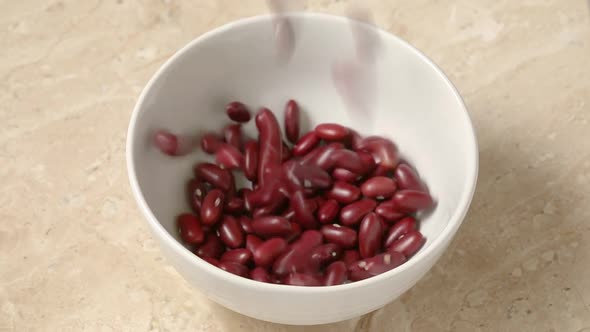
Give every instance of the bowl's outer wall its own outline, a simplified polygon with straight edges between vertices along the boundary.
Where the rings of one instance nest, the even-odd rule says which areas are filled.
[[[128,142],[128,163],[132,188],[136,199],[164,253],[187,280],[213,300],[242,314],[269,321],[292,324],[315,324],[332,322],[354,317],[378,308],[393,300],[417,282],[431,267],[442,254],[456,232],[466,212],[473,193],[477,174],[477,149],[473,130],[461,99],[443,74],[422,55],[404,42],[384,32],[379,32],[383,45],[377,65],[377,96],[374,111],[350,115],[333,85],[331,69],[335,61],[346,59],[354,50],[348,23],[345,19],[324,15],[294,16],[298,29],[298,46],[289,66],[281,65],[275,58],[269,17],[258,17],[237,22],[207,34],[190,44],[174,56],[152,79],[141,96],[131,121]],[[157,127],[193,134],[207,130],[216,130],[228,122],[223,111],[225,103],[232,100],[243,101],[254,109],[264,105],[270,108],[282,119],[284,104],[290,98],[298,99],[305,114],[305,128],[323,122],[336,122],[351,126],[365,134],[380,134],[392,138],[398,145],[404,158],[412,162],[428,184],[438,203],[436,210],[421,222],[421,230],[428,239],[425,248],[406,264],[393,271],[369,280],[344,286],[315,289],[260,284],[228,274],[205,263],[176,242],[177,234],[173,216],[187,209],[184,189],[195,161],[206,158],[202,155],[171,158],[162,155],[151,146],[150,136]],[[253,121],[244,127],[251,137],[256,137],[255,127]]]

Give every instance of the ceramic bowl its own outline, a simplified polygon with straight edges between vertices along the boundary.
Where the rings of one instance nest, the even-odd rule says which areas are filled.
[[[428,271],[444,252],[459,228],[469,207],[475,188],[478,169],[478,152],[474,130],[460,95],[442,71],[418,50],[395,36],[370,26],[359,23],[361,29],[381,39],[378,61],[375,107],[365,114],[351,114],[334,86],[331,70],[334,62],[355,52],[349,21],[344,18],[320,14],[291,15],[297,33],[297,47],[288,63],[277,61],[270,16],[253,17],[231,23],[204,34],[181,49],[156,72],[139,97],[130,121],[127,142],[127,166],[132,191],[141,212],[168,260],[188,282],[212,300],[236,312],[266,321],[302,325],[328,323],[352,318],[377,309],[394,300],[411,287]],[[397,144],[403,157],[416,167],[437,202],[437,208],[421,222],[421,231],[428,240],[423,248],[405,264],[391,271],[363,281],[328,287],[302,287],[261,283],[230,274],[200,259],[180,242],[175,222],[175,215],[188,210],[185,197],[185,187],[195,163],[209,157],[197,153],[175,158],[166,157],[152,146],[151,136],[156,128],[165,128],[181,133],[195,133],[220,128],[228,122],[223,105],[237,99],[254,108],[267,106],[282,120],[285,102],[292,98],[297,100],[306,116],[305,127],[310,128],[321,122],[335,122],[352,127],[362,133],[387,136]],[[251,137],[257,137],[253,120],[244,128]]]

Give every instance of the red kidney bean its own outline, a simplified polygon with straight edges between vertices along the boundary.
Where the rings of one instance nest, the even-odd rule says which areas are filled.
[[[188,213],[184,213],[177,217],[177,221],[179,232],[181,238],[185,243],[192,244],[198,244],[203,242],[205,238],[205,234],[202,229],[201,224],[197,217],[193,215]]]
[[[364,169],[363,174],[368,174],[374,171],[377,166],[375,160],[371,154],[365,151],[360,150],[362,151],[357,151],[357,153],[360,159]]]
[[[337,180],[350,183],[354,183],[360,176],[360,175],[349,171],[349,170],[342,168],[335,168],[332,172],[332,177]]]
[[[314,216],[314,213],[317,208],[315,201],[310,200],[306,200],[303,191],[297,190],[291,195],[290,202],[291,206],[295,213],[295,219],[303,228],[307,229],[311,229],[316,228],[317,222]]]
[[[290,234],[286,236],[286,238],[287,242],[291,242],[295,240],[300,236],[302,232],[302,228],[299,224],[292,222],[291,221],[291,226],[292,230]]]
[[[341,257],[342,253],[342,248],[338,245],[334,243],[329,243],[327,244],[321,245],[313,249],[310,254],[310,265],[317,271],[319,271],[320,267],[331,263],[337,260]]]
[[[353,248],[357,243],[357,233],[354,229],[336,224],[331,225],[324,225],[320,230],[326,241],[330,243],[334,243],[344,248]]]
[[[263,237],[267,238],[277,236],[285,236],[291,233],[292,229],[291,224],[287,219],[277,216],[264,216],[253,220],[252,226],[256,234]]]
[[[358,261],[349,266],[349,279],[352,281],[356,281],[365,279],[388,271],[404,263],[406,259],[404,255],[397,252],[386,252],[369,258]]]
[[[265,267],[271,265],[275,260],[279,256],[287,249],[287,241],[281,238],[273,238],[268,240],[257,246],[253,254],[253,258],[256,266],[260,266]]]
[[[225,211],[232,214],[238,214],[244,211],[244,200],[241,198],[237,196],[233,196],[226,201],[225,207]]]
[[[277,119],[271,111],[263,107],[256,116],[255,120],[257,128],[259,132],[259,151],[258,174],[258,180],[263,186],[267,180],[265,173],[267,168],[271,166],[281,165],[282,147],[282,141],[280,129]]]
[[[153,140],[154,144],[161,152],[170,156],[178,156],[186,154],[192,150],[192,141],[189,137],[178,136],[166,131],[162,130],[158,130],[154,135]]]
[[[201,138],[201,146],[202,150],[209,154],[214,154],[223,142],[219,136],[217,134],[213,133],[205,133]]]
[[[381,198],[381,199],[390,197],[394,194],[397,187],[395,180],[387,177],[381,176],[377,176],[369,179],[364,182],[361,186],[361,191],[364,196],[371,198]]]
[[[389,200],[379,204],[375,209],[375,212],[379,215],[385,220],[389,222],[396,221],[404,217],[406,213],[402,211],[400,207],[393,200]]]
[[[324,123],[316,126],[315,131],[316,135],[323,139],[330,141],[341,141],[346,139],[349,137],[350,133],[349,129],[343,126],[337,124],[331,123]]]
[[[252,254],[250,250],[243,248],[241,248],[237,249],[229,250],[222,255],[220,260],[223,261],[230,261],[238,263],[243,265],[247,265],[251,260],[252,258]]]
[[[381,166],[389,170],[393,170],[397,165],[399,161],[397,147],[390,140],[380,137],[372,136],[363,139],[359,144],[359,149],[368,151],[374,158],[376,163]]]
[[[219,268],[233,274],[243,277],[248,278],[249,272],[248,268],[245,266],[241,264],[235,262],[227,261],[223,261],[218,264]]]
[[[384,230],[383,229],[382,219],[378,215],[373,212],[371,212],[364,217],[359,227],[358,236],[359,252],[362,258],[366,258],[371,257],[377,254],[381,247]]]
[[[291,273],[284,279],[283,283],[287,285],[298,286],[321,286],[322,284],[321,280],[317,277],[313,275],[304,273]]]
[[[340,220],[342,224],[348,226],[357,225],[365,215],[374,210],[377,204],[374,200],[370,199],[362,199],[358,201],[347,205],[341,209],[340,214]]]
[[[291,143],[295,144],[299,138],[300,124],[300,114],[299,107],[295,100],[289,100],[286,106],[285,111],[285,116],[284,120],[286,136]]]
[[[251,181],[256,181],[257,177],[258,167],[258,160],[259,156],[258,151],[258,145],[256,141],[248,141],[244,146],[244,174],[247,179]]]
[[[291,159],[292,155],[291,149],[289,147],[284,141],[282,144],[282,150],[281,161],[284,162],[290,159]]]
[[[219,260],[216,259],[211,257],[202,257],[202,259],[210,264],[214,265],[214,266],[218,267],[219,264]]]
[[[301,162],[304,164],[308,164],[315,165],[325,170],[329,170],[333,168],[334,164],[334,160],[332,157],[333,153],[344,148],[344,145],[341,143],[335,142],[324,146],[322,146],[309,153],[309,154],[303,157]]]
[[[408,258],[412,256],[422,247],[425,242],[425,239],[422,234],[418,231],[410,231],[397,240],[392,243],[388,248],[388,252],[397,252],[401,253]]]
[[[318,188],[322,189],[329,188],[332,184],[332,179],[328,173],[320,167],[313,165],[305,165],[293,160],[283,163],[283,170],[286,178],[290,183],[292,189],[295,190],[302,189],[302,187],[306,189],[314,189]]]
[[[321,141],[314,131],[311,131],[300,138],[294,146],[292,150],[293,156],[301,156],[305,155],[314,149]]]
[[[272,268],[272,272],[276,275],[281,277],[294,272],[302,272],[310,268],[310,253],[312,249],[322,244],[323,239],[323,235],[319,232],[315,230],[309,230],[302,233],[298,240],[292,243],[290,247],[280,256],[275,261]]]
[[[363,173],[366,167],[363,163],[358,154],[350,150],[342,149],[337,149],[329,156],[332,162],[332,166],[345,169],[355,173]]]
[[[222,166],[226,169],[233,169],[244,168],[244,157],[238,149],[232,145],[224,143],[222,143],[217,150],[215,154],[216,160],[217,163]]]
[[[201,206],[205,196],[206,196],[208,189],[206,185],[202,182],[195,179],[191,179],[187,186],[187,191],[189,203],[195,213],[200,213]]]
[[[340,207],[337,201],[333,199],[329,199],[320,205],[317,214],[318,221],[323,224],[330,223],[338,214],[340,210]]]
[[[346,182],[338,181],[334,183],[334,184],[331,190],[327,193],[327,197],[335,200],[341,203],[345,204],[349,204],[359,199],[361,192],[359,188],[352,184]]]
[[[246,241],[245,248],[251,251],[252,252],[254,252],[257,247],[264,241],[257,236],[252,234],[248,234],[246,237]]]
[[[342,261],[348,266],[357,261],[361,259],[361,258],[360,254],[358,250],[345,250],[342,257]]]
[[[250,234],[254,233],[254,231],[252,225],[252,220],[247,216],[243,215],[239,217],[239,219],[240,225],[242,229],[246,234]]]
[[[426,192],[427,191],[425,186],[418,175],[411,166],[405,163],[400,163],[395,170],[394,175],[395,179],[396,179],[400,189],[408,189],[422,191]]]
[[[239,124],[230,124],[232,125],[228,125],[223,129],[223,133],[224,137],[226,143],[231,145],[238,149],[239,151],[242,147],[242,136],[241,125]]]
[[[223,210],[225,197],[222,191],[218,189],[214,189],[208,193],[203,202],[201,210],[201,220],[204,225],[212,225],[216,223],[220,218]]]
[[[258,281],[261,282],[270,283],[271,281],[270,275],[268,273],[265,268],[261,267],[256,267],[250,272],[250,276],[252,280]]]
[[[226,107],[226,112],[229,118],[235,122],[244,123],[250,121],[251,117],[250,113],[244,104],[236,101],[229,103]]]
[[[194,252],[197,256],[202,257],[211,257],[217,259],[223,254],[224,250],[224,246],[220,239],[213,233],[206,234],[205,240],[202,244],[197,247]]]
[[[223,169],[216,165],[211,163],[199,163],[195,168],[195,174],[197,178],[209,183],[214,186],[226,192],[231,190],[234,185],[231,173],[230,171]]]
[[[231,248],[238,248],[244,246],[244,233],[238,220],[234,217],[229,215],[225,215],[222,220],[220,224],[218,229],[220,238],[225,245]]]
[[[421,191],[413,190],[401,190],[396,192],[392,199],[393,202],[402,210],[406,212],[411,213],[429,208],[434,204],[432,197],[427,193]]]
[[[390,227],[384,242],[384,247],[390,247],[392,243],[399,239],[402,236],[408,233],[417,229],[417,225],[416,220],[412,217],[407,217],[398,221]]]
[[[324,286],[330,286],[343,284],[347,279],[347,267],[345,263],[341,261],[337,261],[330,264],[326,269],[324,279]]]

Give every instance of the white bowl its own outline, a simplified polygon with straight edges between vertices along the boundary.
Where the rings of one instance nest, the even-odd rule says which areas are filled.
[[[184,278],[212,300],[236,312],[263,320],[286,324],[309,325],[340,321],[370,312],[391,302],[415,284],[441,256],[457,231],[467,211],[475,189],[478,167],[478,155],[475,134],[461,97],[439,68],[417,50],[399,38],[363,24],[363,29],[379,35],[382,40],[382,56],[379,63],[378,92],[374,124],[361,126],[349,116],[332,82],[330,68],[334,61],[347,54],[353,54],[353,44],[348,21],[344,18],[320,14],[292,15],[299,32],[296,50],[288,66],[276,61],[272,39],[271,18],[267,16],[250,18],[231,23],[207,33],[188,44],[163,65],[147,84],[137,103],[131,118],[127,140],[127,163],[131,187],[140,209],[164,253]],[[179,242],[174,216],[189,209],[185,202],[185,184],[192,174],[192,166],[203,156],[194,154],[178,158],[168,158],[152,147],[150,136],[155,128],[167,128],[178,132],[195,133],[201,130],[213,130],[228,122],[223,107],[228,101],[239,100],[253,107],[268,106],[282,120],[284,103],[291,98],[298,100],[312,127],[320,122],[336,122],[356,128],[365,134],[377,134],[389,137],[398,145],[403,157],[415,165],[438,202],[435,211],[421,222],[421,230],[427,238],[425,246],[405,264],[391,271],[363,281],[329,287],[301,287],[260,283],[225,272],[201,260]],[[252,137],[256,137],[254,125],[252,121],[245,127]]]

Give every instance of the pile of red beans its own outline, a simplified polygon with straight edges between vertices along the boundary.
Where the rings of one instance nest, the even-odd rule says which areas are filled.
[[[215,156],[216,163],[199,162],[194,168],[194,178],[188,182],[188,199],[193,212],[180,214],[177,219],[180,238],[202,259],[228,272],[262,282],[303,286],[329,286],[366,279],[400,266],[423,246],[425,239],[418,229],[416,212],[433,208],[434,203],[425,185],[411,166],[399,160],[397,148],[389,139],[376,136],[362,137],[353,130],[337,124],[322,124],[300,137],[300,111],[296,102],[292,100],[286,104],[284,123],[286,138],[293,146],[283,140],[278,120],[270,110],[263,108],[255,115],[258,140],[246,140],[241,125],[251,120],[251,114],[244,104],[235,101],[227,105],[226,112],[233,123],[226,126],[221,133],[208,132],[199,139],[202,151]],[[155,144],[163,152],[170,155],[180,155],[190,150],[181,138],[164,131],[155,134]],[[252,187],[236,188],[235,172],[242,172]]]

